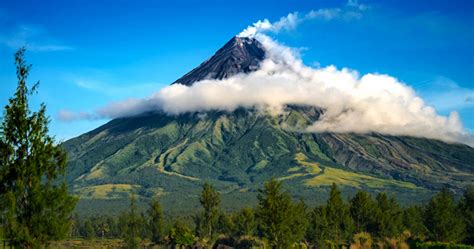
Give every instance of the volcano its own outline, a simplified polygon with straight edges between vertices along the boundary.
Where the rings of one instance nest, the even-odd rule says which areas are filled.
[[[127,205],[129,192],[136,192],[143,201],[158,195],[169,213],[195,210],[199,203],[198,195],[204,182],[211,182],[222,195],[224,209],[233,209],[254,204],[258,188],[266,181],[272,178],[280,179],[295,198],[303,198],[309,203],[315,203],[326,196],[328,188],[332,183],[338,183],[346,194],[362,189],[372,192],[385,191],[396,196],[401,202],[410,203],[422,201],[444,186],[459,192],[474,179],[474,148],[463,144],[452,144],[436,140],[404,136],[390,136],[378,133],[362,134],[346,133],[301,133],[284,128],[288,126],[303,127],[316,122],[324,111],[318,107],[289,105],[283,114],[275,115],[263,114],[257,110],[241,108],[231,112],[223,111],[194,112],[171,116],[161,112],[145,113],[139,115],[114,119],[98,128],[65,142],[63,146],[68,152],[67,180],[72,191],[81,197],[77,212],[88,214],[100,213],[106,210],[119,211]],[[173,83],[187,85],[206,79],[224,79],[235,75],[253,72],[266,57],[266,49],[257,39],[233,37],[209,59]]]

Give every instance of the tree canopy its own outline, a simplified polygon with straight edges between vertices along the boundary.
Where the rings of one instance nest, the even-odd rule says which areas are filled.
[[[67,188],[63,178],[67,161],[66,154],[48,133],[48,121],[45,104],[41,104],[38,111],[31,111],[29,105],[29,97],[38,90],[39,83],[34,84],[30,89],[27,85],[27,80],[31,67],[24,59],[25,49],[21,48],[15,54],[15,63],[17,71],[17,89],[6,105],[2,125],[2,133],[0,147],[0,208],[3,215],[3,221],[5,229],[5,236],[13,246],[30,248],[45,245],[50,241],[63,238],[68,234],[70,225],[70,216],[76,204],[76,199],[68,194]]]

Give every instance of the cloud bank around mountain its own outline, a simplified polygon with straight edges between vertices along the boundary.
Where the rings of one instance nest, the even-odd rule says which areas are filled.
[[[418,96],[412,88],[389,75],[372,73],[360,75],[357,71],[345,68],[339,69],[334,66],[315,68],[304,65],[298,54],[294,49],[281,45],[260,31],[262,26],[279,27],[274,30],[290,27],[300,19],[290,15],[273,24],[266,21],[257,22],[251,32],[247,30],[238,35],[254,37],[261,42],[267,51],[267,58],[261,64],[259,70],[249,74],[240,74],[230,78],[221,80],[204,80],[189,86],[175,84],[165,87],[146,99],[133,99],[112,103],[91,114],[83,113],[76,114],[64,111],[68,120],[127,117],[151,111],[163,111],[171,115],[177,115],[188,112],[203,112],[211,110],[221,110],[232,111],[240,107],[255,108],[274,114],[282,113],[288,104],[317,106],[326,110],[319,120],[301,132],[369,133],[374,132],[391,135],[404,135],[437,139],[449,142],[460,142],[474,146],[474,137],[463,126],[457,113],[453,112],[446,116],[439,115],[433,107],[427,105],[422,98]]]

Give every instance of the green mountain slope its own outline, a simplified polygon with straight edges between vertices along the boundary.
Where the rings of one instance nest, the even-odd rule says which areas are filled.
[[[445,185],[458,191],[474,180],[474,149],[466,145],[446,143],[439,141],[420,138],[387,136],[379,134],[354,134],[308,133],[302,132],[305,126],[317,120],[321,112],[318,108],[289,106],[283,115],[274,116],[257,111],[240,109],[231,113],[223,112],[192,113],[172,116],[161,113],[151,113],[133,117],[116,119],[90,132],[63,143],[69,154],[68,181],[73,191],[83,199],[80,209],[86,210],[95,204],[103,206],[126,202],[128,193],[133,190],[145,199],[159,194],[169,210],[191,210],[198,204],[197,195],[204,181],[212,182],[223,195],[224,207],[230,209],[253,204],[257,190],[264,181],[274,178],[283,180],[295,197],[302,197],[311,203],[325,196],[327,186],[335,182],[342,185],[347,194],[360,188],[372,191],[387,191],[408,202],[419,201]]]

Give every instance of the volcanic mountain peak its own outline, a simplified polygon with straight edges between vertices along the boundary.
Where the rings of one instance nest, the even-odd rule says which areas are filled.
[[[222,79],[230,77],[239,73],[248,73],[257,70],[259,67],[259,63],[265,59],[265,50],[262,44],[254,38],[240,37],[233,37],[209,59],[197,67],[174,82],[173,84],[178,83],[189,86],[198,81],[206,79]]]

